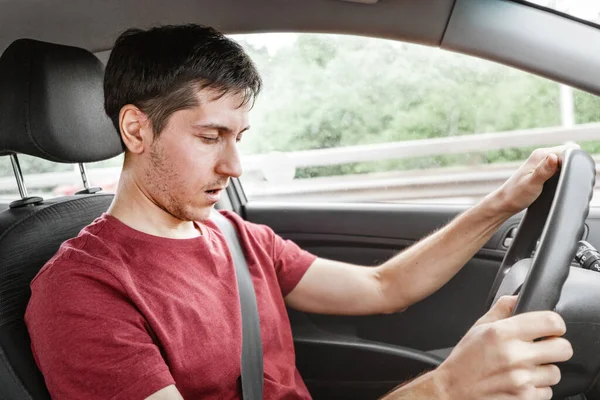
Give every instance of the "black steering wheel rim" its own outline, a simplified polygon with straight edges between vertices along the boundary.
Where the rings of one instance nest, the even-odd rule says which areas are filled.
[[[589,212],[589,203],[591,199],[595,182],[595,161],[585,152],[578,149],[569,149],[561,155],[560,171],[545,183],[541,194],[528,208],[520,224],[516,235],[503,260],[488,296],[487,307],[491,307],[495,299],[499,296],[498,292],[505,276],[516,263],[529,257],[536,251],[524,282],[518,295],[518,299],[513,315],[531,311],[554,310],[559,299],[564,284],[568,276],[572,259],[576,250],[576,245],[583,235],[584,224]]]

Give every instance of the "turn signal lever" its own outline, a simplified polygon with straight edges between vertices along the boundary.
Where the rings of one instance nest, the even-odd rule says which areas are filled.
[[[582,268],[591,270],[596,272],[600,272],[600,252],[594,248],[591,244],[586,241],[578,241],[575,259],[579,264]]]

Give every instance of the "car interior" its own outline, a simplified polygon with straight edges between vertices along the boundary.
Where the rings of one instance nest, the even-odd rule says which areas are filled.
[[[23,317],[30,293],[29,283],[64,240],[71,238],[108,208],[113,196],[84,185],[78,194],[53,198],[29,196],[26,189],[27,178],[20,173],[18,153],[58,163],[81,164],[108,159],[124,151],[103,108],[103,65],[96,55],[108,51],[118,34],[129,28],[193,22],[212,26],[227,34],[267,32],[310,32],[361,35],[431,46],[503,63],[600,96],[600,26],[525,2],[508,0],[244,0],[102,1],[34,1],[5,0],[1,6],[0,23],[0,155],[11,159],[22,198],[0,206],[0,398],[5,400],[50,399],[41,374],[36,366]],[[554,305],[567,321],[567,337],[573,344],[575,357],[560,365],[564,378],[554,389],[555,399],[600,399],[597,379],[600,372],[600,297],[600,274],[573,263],[574,245],[581,238],[600,249],[600,209],[589,207],[597,168],[585,152],[570,152],[561,171],[532,210],[511,217],[449,283],[429,297],[400,313],[355,317],[310,314],[289,310],[296,349],[296,363],[314,399],[376,399],[397,385],[439,365],[465,333],[499,294],[519,292],[528,299],[528,311],[540,306],[538,299]],[[268,225],[277,233],[320,257],[366,265],[379,264],[437,229],[469,207],[458,204],[315,203],[247,200],[240,180],[233,180],[218,207],[236,212],[248,221]]]

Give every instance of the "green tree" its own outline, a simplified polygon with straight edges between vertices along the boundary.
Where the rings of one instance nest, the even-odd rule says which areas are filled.
[[[245,153],[260,153],[274,151],[291,151],[452,136],[553,126],[560,125],[559,87],[556,83],[525,72],[476,58],[427,47],[377,39],[358,37],[302,34],[296,40],[268,57],[256,56],[256,62],[265,80],[265,90],[257,102],[253,115],[253,131],[243,145]],[[339,166],[300,170],[299,177],[449,165],[477,160],[484,163],[511,161],[523,159],[531,149],[508,149],[466,156],[442,156],[413,160],[390,160],[378,163],[363,163]],[[600,121],[600,102],[597,97],[577,91],[575,100],[578,122]],[[256,49],[245,44],[252,58]]]

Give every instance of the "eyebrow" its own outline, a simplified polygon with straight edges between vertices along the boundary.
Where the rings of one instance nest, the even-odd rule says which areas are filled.
[[[193,126],[200,128],[213,129],[229,134],[233,134],[233,132],[229,127],[222,125],[213,123],[210,123],[206,124],[198,124]],[[248,125],[238,133],[238,135],[250,129],[250,125]]]

